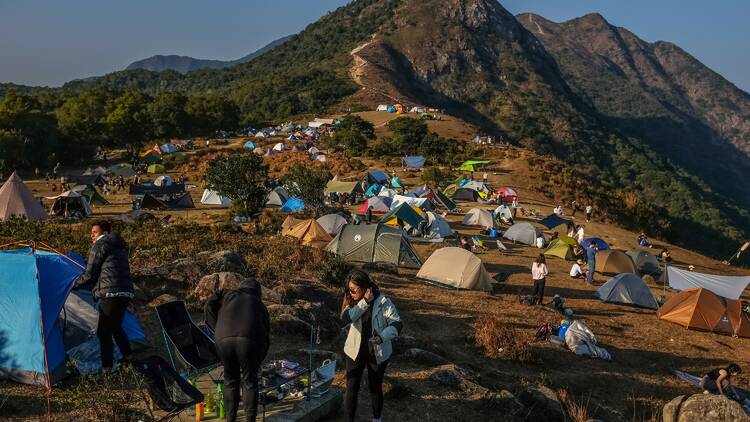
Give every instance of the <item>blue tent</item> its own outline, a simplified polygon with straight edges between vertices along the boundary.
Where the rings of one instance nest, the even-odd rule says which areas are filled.
[[[177,152],[177,148],[174,144],[168,143],[169,144],[165,144],[160,147],[160,151],[164,154],[169,154]]]
[[[424,167],[426,161],[425,157],[421,156],[405,156],[402,160],[406,168],[413,169],[420,169]]]
[[[295,212],[304,210],[305,207],[303,202],[300,198],[293,197],[288,199],[280,209],[280,211],[285,212]]]
[[[376,183],[381,185],[385,184],[390,180],[389,176],[385,172],[381,171],[372,171],[367,173],[367,179],[366,179],[369,184]]]
[[[397,111],[396,107],[394,106],[389,106],[387,110],[388,113],[396,113]]]
[[[0,251],[0,315],[0,378],[42,386],[49,388],[62,379],[66,372],[65,363],[72,350],[80,351],[88,340],[94,340],[98,350],[98,341],[89,327],[96,327],[96,312],[92,308],[90,313],[81,308],[84,301],[70,291],[74,282],[83,272],[85,264],[83,259],[74,255],[67,256],[37,249],[23,248],[24,249]],[[126,316],[124,327],[130,340],[145,340],[145,334],[131,314]],[[83,314],[92,315],[95,320],[87,319]],[[64,308],[67,318],[60,318]],[[75,335],[84,332],[83,336]]]
[[[399,188],[403,187],[401,184],[400,178],[396,176],[395,176],[391,178],[390,182],[390,186],[393,188]]]
[[[256,148],[256,144],[253,142],[249,140],[248,140],[244,143],[243,147],[246,149],[251,149],[251,150]]]
[[[584,248],[588,248],[590,244],[594,243],[595,244],[596,244],[599,250],[606,250],[610,249],[609,245],[603,240],[599,238],[593,237],[589,238],[586,238],[580,245]]]
[[[553,213],[538,222],[541,224],[549,229],[552,229],[558,226],[569,223],[569,221],[564,219]]]
[[[382,186],[378,184],[372,184],[365,193],[366,197],[370,197],[378,195],[382,188]]]

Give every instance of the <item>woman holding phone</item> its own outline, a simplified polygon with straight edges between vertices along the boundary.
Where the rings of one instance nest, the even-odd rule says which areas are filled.
[[[346,278],[341,317],[344,322],[350,326],[344,349],[345,355],[347,384],[345,402],[348,421],[355,421],[359,389],[363,373],[367,368],[368,382],[373,411],[373,422],[380,422],[383,405],[383,397],[382,384],[385,371],[392,352],[392,340],[400,334],[403,326],[397,310],[391,300],[381,294],[378,288],[364,271],[354,270]]]

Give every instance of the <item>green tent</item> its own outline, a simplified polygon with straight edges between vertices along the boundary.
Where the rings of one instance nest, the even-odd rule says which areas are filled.
[[[152,164],[148,166],[148,173],[154,174],[165,173],[166,170],[164,166],[160,164]]]
[[[403,226],[407,224],[412,227],[417,227],[420,221],[424,220],[422,216],[417,213],[408,203],[402,203],[401,205],[389,212],[379,220],[385,224]]]
[[[469,160],[467,161],[466,161],[460,166],[458,170],[465,171],[476,171],[476,167],[475,166],[479,165],[483,165],[491,163],[491,161],[487,160]]]
[[[99,206],[108,205],[109,203],[102,195],[98,193],[94,186],[90,185],[78,185],[74,186],[72,190],[78,192],[82,196],[86,198],[90,205],[94,205]]]
[[[381,224],[361,224],[359,225],[345,225],[339,233],[327,246],[326,250],[340,256],[347,261],[366,262],[385,262],[394,264],[400,267],[411,268],[421,268],[422,262],[410,244],[403,230]]]
[[[444,196],[451,198],[459,188],[458,184],[451,184],[446,187],[443,191]]]
[[[552,241],[545,250],[544,255],[550,256],[554,256],[571,261],[576,260],[575,249],[578,245],[575,239],[567,236],[563,236]]]

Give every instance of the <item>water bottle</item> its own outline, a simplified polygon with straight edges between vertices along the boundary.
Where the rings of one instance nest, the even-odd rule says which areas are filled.
[[[225,411],[223,395],[223,382],[220,381],[216,383],[216,399],[218,411],[218,416],[221,420],[225,418]]]

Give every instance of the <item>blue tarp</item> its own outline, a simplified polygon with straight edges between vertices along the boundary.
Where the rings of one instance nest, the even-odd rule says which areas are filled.
[[[365,193],[366,196],[369,197],[375,196],[379,194],[382,188],[382,186],[378,184],[372,184]]]
[[[295,212],[304,210],[305,207],[303,202],[300,198],[293,197],[288,199],[280,209],[280,211],[285,212]]]
[[[539,221],[540,224],[548,228],[548,229],[552,229],[558,226],[569,223],[569,221],[562,218],[555,214],[552,214]]]
[[[389,177],[385,172],[381,171],[372,171],[367,174],[367,179],[368,183],[372,184],[373,183],[381,184],[381,185],[386,183],[389,181]]]
[[[256,148],[256,144],[253,142],[249,140],[245,142],[243,146],[246,149],[254,149]]]
[[[424,167],[426,159],[422,156],[407,156],[403,158],[404,166],[410,169],[420,169]]]
[[[596,244],[599,250],[606,250],[610,249],[609,245],[603,240],[599,238],[593,237],[589,238],[586,238],[580,245],[584,248],[588,248],[591,243],[592,243]]]

